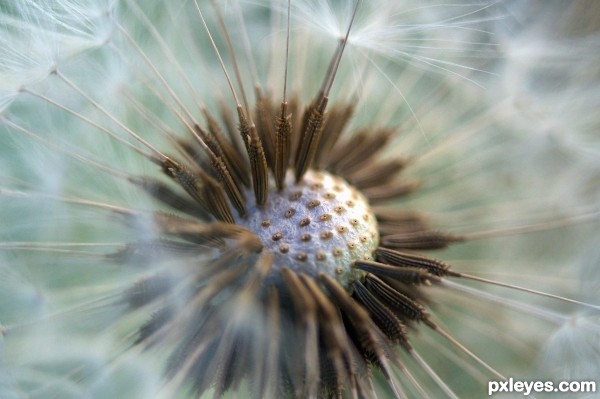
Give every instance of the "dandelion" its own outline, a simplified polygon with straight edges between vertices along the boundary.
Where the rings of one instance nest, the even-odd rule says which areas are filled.
[[[242,396],[261,397],[471,397],[485,394],[488,380],[596,379],[598,367],[598,274],[593,251],[598,219],[598,162],[594,139],[598,118],[587,113],[597,97],[595,57],[587,52],[597,31],[592,22],[570,34],[582,12],[567,6],[573,18],[554,41],[539,39],[550,28],[523,5],[360,2],[186,2],[179,4],[143,4],[134,0],[100,2],[14,0],[1,8],[1,173],[0,387],[7,398],[156,397]],[[534,80],[572,69],[582,72],[551,83]],[[557,102],[571,111],[568,116],[556,113]],[[580,46],[562,54],[568,40]],[[544,89],[554,101],[535,97]],[[550,15],[565,11],[558,5]]]

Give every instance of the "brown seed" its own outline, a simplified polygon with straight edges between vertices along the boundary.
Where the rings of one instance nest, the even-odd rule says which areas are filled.
[[[288,244],[281,244],[279,247],[280,252],[283,253],[288,253],[290,248]]]
[[[296,260],[304,262],[305,261],[306,261],[308,256],[307,255],[305,252],[298,252],[295,256]]]
[[[314,200],[310,200],[307,205],[310,208],[314,208],[320,205],[321,204],[319,200],[313,199]]]
[[[320,238],[323,240],[331,239],[333,237],[333,233],[330,231],[324,231],[320,234]]]
[[[274,241],[278,241],[283,238],[283,234],[280,232],[275,232],[277,233],[273,234],[272,239]]]
[[[322,214],[320,217],[320,221],[327,221],[331,220],[331,215],[329,214]]]
[[[318,261],[322,261],[326,260],[326,253],[322,250],[318,250],[316,254],[316,258]]]
[[[286,218],[290,218],[291,217],[296,213],[295,209],[290,208],[290,209],[287,210],[284,215]]]
[[[310,219],[308,218],[304,218],[300,220],[299,224],[301,227],[305,227],[309,225],[310,223]]]
[[[312,236],[310,234],[306,233],[302,234],[300,238],[301,238],[302,241],[307,242],[311,240]]]

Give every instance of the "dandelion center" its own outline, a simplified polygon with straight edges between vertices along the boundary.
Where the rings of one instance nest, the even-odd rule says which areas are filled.
[[[290,170],[287,174],[285,188],[279,191],[272,185],[267,203],[263,207],[249,204],[248,217],[239,219],[237,223],[255,232],[261,239],[265,249],[271,251],[274,257],[274,271],[277,276],[281,268],[286,267],[298,273],[305,273],[315,278],[321,272],[334,277],[346,287],[350,281],[357,279],[359,271],[351,266],[358,260],[370,260],[379,242],[376,219],[365,197],[355,188],[339,177],[324,171],[309,170],[300,182],[296,183]]]

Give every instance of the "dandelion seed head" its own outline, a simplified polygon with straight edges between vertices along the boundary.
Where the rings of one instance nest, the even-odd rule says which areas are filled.
[[[506,30],[515,9],[498,2],[361,2],[336,75],[327,72],[354,16],[355,1],[292,1],[289,44],[286,1],[198,2],[216,46],[212,49],[193,2],[152,4],[129,0],[121,2],[23,2],[23,11],[6,13],[1,33],[11,37],[17,19],[26,27],[16,50],[24,55],[24,39],[48,33],[54,43],[30,55],[15,83],[0,81],[8,94],[2,114],[0,193],[0,322],[4,327],[0,368],[12,368],[5,390],[18,396],[61,397],[187,397],[237,395],[259,397],[480,397],[488,380],[523,376],[550,330],[561,328],[548,346],[548,366],[567,358],[571,371],[592,369],[579,344],[595,345],[586,333],[597,327],[569,314],[577,302],[545,296],[554,293],[598,303],[591,287],[585,297],[574,288],[579,253],[573,241],[593,241],[578,223],[597,221],[596,159],[581,160],[580,151],[566,151],[562,134],[572,125],[575,138],[594,117],[579,119],[594,94],[565,80],[553,91],[552,78],[573,59],[584,60],[571,76],[592,69],[586,40],[548,41],[538,32]],[[584,93],[568,118],[554,111]],[[234,89],[230,89],[214,53],[220,53]],[[325,79],[335,78],[325,99],[317,95]],[[590,288],[598,279],[586,262]],[[282,105],[285,72],[289,89]],[[8,51],[0,63],[19,57]],[[535,295],[520,286],[541,290]],[[571,43],[581,47],[566,53]],[[232,103],[232,90],[241,104]]]
[[[266,249],[274,254],[274,272],[278,273],[280,268],[286,267],[298,273],[303,273],[315,277],[320,273],[326,273],[348,286],[349,280],[355,279],[356,270],[351,267],[355,260],[371,260],[379,240],[376,219],[368,204],[366,198],[342,179],[325,172],[309,171],[299,183],[293,184],[293,175],[290,170],[287,175],[286,188],[281,191],[271,188],[271,199],[265,208],[250,204],[247,212],[251,215],[246,219],[240,218],[238,223],[251,229],[260,237]]]

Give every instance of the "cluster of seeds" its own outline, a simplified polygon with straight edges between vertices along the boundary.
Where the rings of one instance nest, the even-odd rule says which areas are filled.
[[[255,232],[261,239],[265,248],[274,254],[273,275],[279,275],[279,269],[286,267],[298,273],[303,273],[315,277],[322,272],[334,277],[344,285],[348,286],[348,280],[356,279],[358,271],[351,266],[358,260],[371,260],[379,239],[375,217],[364,196],[342,179],[324,171],[309,170],[299,183],[294,183],[292,172],[287,173],[285,189],[278,191],[273,186],[267,202],[264,206],[250,205],[247,218],[239,218],[237,223]]]

